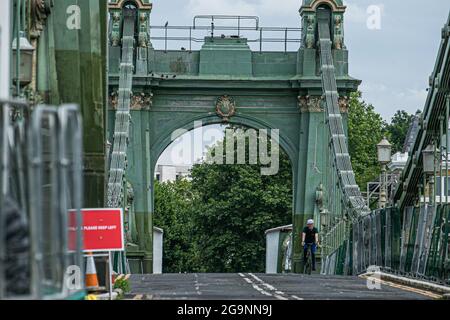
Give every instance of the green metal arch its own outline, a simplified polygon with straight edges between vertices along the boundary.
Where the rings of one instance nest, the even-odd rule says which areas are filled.
[[[178,129],[183,129],[187,131],[191,131],[195,129],[194,124],[197,121],[202,121],[204,126],[219,124],[224,124],[223,120],[215,115],[201,115],[196,117],[192,117],[179,122],[170,127],[159,134],[159,139],[152,143],[151,152],[154,156],[152,159],[152,169],[154,169],[158,160],[162,154],[169,146],[174,141],[170,138],[173,132]],[[242,125],[246,127],[259,130],[260,129],[276,129],[268,123],[260,119],[246,115],[237,115],[230,119],[228,123],[233,124]],[[284,135],[280,132],[280,146],[287,154],[293,167],[296,166],[297,161],[298,149],[288,136]]]

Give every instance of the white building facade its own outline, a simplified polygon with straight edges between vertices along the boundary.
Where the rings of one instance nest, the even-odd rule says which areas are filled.
[[[174,182],[180,179],[189,179],[190,171],[191,167],[189,166],[183,166],[163,165],[159,165],[156,167],[155,174],[155,178],[158,182],[165,183],[170,182]]]

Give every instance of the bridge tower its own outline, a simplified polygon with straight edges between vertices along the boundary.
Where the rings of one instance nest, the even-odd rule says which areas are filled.
[[[129,207],[131,225],[128,240],[127,257],[136,262],[131,265],[132,272],[152,273],[153,245],[152,235],[154,198],[153,191],[153,175],[158,158],[171,141],[171,134],[178,129],[192,130],[195,121],[202,121],[204,125],[223,123],[231,123],[257,129],[280,129],[280,144],[291,160],[293,172],[293,220],[294,238],[293,271],[301,272],[302,249],[298,237],[307,218],[315,218],[319,225],[333,222],[328,213],[326,197],[333,191],[330,187],[328,161],[329,144],[327,115],[324,103],[320,65],[317,11],[324,6],[329,9],[333,48],[332,53],[336,70],[340,109],[344,119],[348,110],[348,96],[357,89],[360,82],[348,75],[348,53],[344,45],[343,30],[343,16],[345,9],[341,0],[304,1],[300,11],[303,28],[301,36],[299,28],[290,32],[298,32],[303,41],[296,51],[267,52],[262,50],[252,51],[248,39],[238,36],[206,36],[201,50],[171,50],[154,48],[150,41],[149,27],[152,5],[146,0],[122,0],[110,2],[109,85],[110,97],[108,123],[109,137],[124,137],[114,131],[118,121],[124,121],[123,113],[132,118],[130,122],[118,128],[129,128],[125,134],[129,140],[125,169],[116,167],[114,172],[124,172],[125,180],[117,179],[111,190],[122,190],[129,195],[129,204],[122,204]],[[127,63],[123,64],[125,11],[129,9],[137,11],[133,46],[126,50],[133,65],[133,71],[126,76]],[[220,103],[224,97],[232,98],[234,112],[227,118],[220,112]],[[257,22],[255,32],[258,36],[266,31]],[[153,26],[151,30],[168,30],[167,26]],[[188,33],[195,31],[196,26],[187,26],[184,30]],[[286,29],[279,28],[283,36],[282,43]],[[192,41],[192,37],[185,37],[183,41]],[[119,152],[116,159],[123,160]]]
[[[332,42],[332,55],[335,68],[339,99],[339,107],[343,119],[345,130],[347,129],[348,109],[348,98],[351,92],[356,90],[361,82],[349,76],[348,61],[348,52],[344,40],[344,15],[346,8],[341,0],[304,0],[300,10],[302,29],[302,44],[298,54],[298,75],[302,80],[302,88],[299,99],[302,106],[302,124],[299,163],[299,179],[293,183],[298,183],[295,196],[297,200],[295,208],[293,222],[294,226],[293,233],[294,244],[293,261],[293,269],[297,272],[302,269],[302,256],[299,237],[306,218],[314,217],[322,235],[342,219],[340,211],[333,208],[332,199],[337,197],[337,183],[331,176],[330,141],[325,100],[321,80],[321,68],[318,24],[320,16],[329,15],[329,23]],[[339,198],[333,202],[340,202]],[[334,245],[338,246],[338,240]]]

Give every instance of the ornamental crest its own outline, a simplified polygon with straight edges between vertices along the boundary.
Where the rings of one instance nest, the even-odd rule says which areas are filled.
[[[230,118],[235,115],[236,111],[236,105],[233,99],[227,95],[225,95],[217,99],[216,110],[217,114],[225,121],[229,121]]]

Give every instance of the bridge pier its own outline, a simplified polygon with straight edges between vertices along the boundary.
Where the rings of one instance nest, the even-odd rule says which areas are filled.
[[[133,238],[137,240],[136,244],[127,248],[127,258],[138,263],[138,264],[129,263],[132,269],[132,273],[143,273],[148,274],[153,273],[153,218],[154,196],[153,188],[154,184],[154,180],[152,175],[151,160],[149,120],[149,112],[143,111],[133,111],[132,116],[133,128],[130,135],[129,158],[127,176],[133,188],[134,194],[134,210],[136,233]]]

